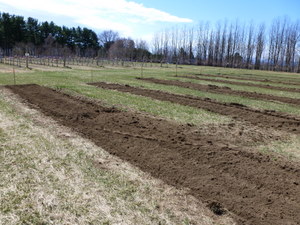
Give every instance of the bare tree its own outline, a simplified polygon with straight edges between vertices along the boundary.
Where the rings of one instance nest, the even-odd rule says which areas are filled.
[[[214,44],[214,48],[213,65],[215,66],[219,66],[220,64],[220,49],[221,33],[221,25],[219,21],[216,28]]]
[[[109,57],[112,59],[128,60],[132,60],[134,51],[135,45],[134,41],[130,39],[123,38],[116,41],[114,43],[109,50]]]
[[[202,63],[203,57],[202,45],[203,39],[203,31],[204,33],[203,23],[200,23],[197,30],[197,44],[196,53],[197,63],[198,65],[202,65],[203,61]]]
[[[214,60],[214,33],[212,29],[211,31],[209,40],[208,51],[208,60],[207,65],[209,66],[213,66]]]
[[[169,30],[165,30],[164,32],[163,39],[163,51],[164,61],[166,64],[169,60],[170,62],[169,55],[170,57],[169,41],[170,41],[169,38]]]
[[[110,30],[106,30],[104,31],[98,35],[98,39],[102,47],[100,49],[98,53],[98,57],[107,57],[109,53],[109,51],[113,44],[119,39],[120,39],[119,33],[115,31]]]
[[[178,58],[179,44],[179,40],[178,27],[176,27],[172,29],[171,34],[171,49],[172,61],[177,64],[178,64]]]
[[[176,63],[187,63],[191,64],[195,58],[198,65],[224,66],[231,67],[263,69],[261,68],[272,70],[296,71],[298,62],[297,46],[299,45],[300,37],[300,22],[292,23],[286,18],[274,20],[267,35],[265,25],[256,26],[251,22],[248,26],[245,24],[240,24],[238,20],[228,24],[226,20],[222,23],[217,23],[215,27],[211,27],[208,22],[200,22],[197,28],[184,26],[180,28],[174,28],[170,30],[166,30],[155,36],[154,40],[154,54],[161,55],[165,61]]]
[[[98,35],[98,37],[99,41],[102,46],[103,46],[108,43],[114,42],[118,39],[120,38],[119,33],[115,31],[111,30],[106,30],[102,32]]]
[[[252,63],[253,57],[255,46],[254,31],[254,27],[252,22],[249,27],[248,34],[246,57],[246,68],[249,68]]]
[[[268,66],[270,70],[279,70],[280,64],[279,65],[280,54],[282,53],[284,45],[285,34],[286,28],[286,22],[287,24],[286,18],[282,21],[278,18],[274,20],[273,21],[269,35],[269,51],[268,62]]]
[[[202,50],[203,58],[203,62],[206,66],[208,57],[209,39],[210,27],[210,26],[209,22],[206,22],[205,26],[204,27],[204,32],[202,42]]]
[[[232,32],[233,26],[231,23],[229,30],[227,41],[226,59],[226,65],[227,67],[231,67],[233,66],[231,62],[232,62],[231,58],[233,57],[233,34]]]
[[[285,42],[286,42],[285,61],[285,71],[290,72],[294,71],[295,63],[296,52],[297,42],[299,41],[300,37],[300,30],[299,21],[295,22],[297,23],[291,25],[287,30],[286,34],[286,38]]]
[[[180,29],[179,46],[179,53],[180,51],[179,58],[179,62],[182,64],[186,63],[187,58],[188,56],[187,51],[188,53],[188,40],[188,36],[187,27],[185,26]]]
[[[263,24],[261,24],[258,31],[256,38],[256,52],[255,65],[255,69],[261,69],[261,65],[262,55],[264,50],[265,44],[265,25]]]
[[[194,59],[194,48],[193,50],[194,42],[194,29],[192,28],[190,28],[188,32],[189,36],[188,34],[188,52],[189,64],[192,64],[192,62]]]
[[[161,34],[160,33],[156,33],[153,38],[152,45],[153,47],[152,52],[154,55],[154,61],[157,62],[161,62],[162,58],[162,50],[160,38]]]
[[[139,61],[145,62],[144,61],[149,59],[149,48],[147,42],[143,40],[136,40],[135,43],[135,56],[133,57]]]
[[[219,63],[220,66],[223,66],[224,59],[226,48],[227,28],[227,21],[225,21],[224,24],[222,35],[222,39],[220,48]]]
[[[240,26],[238,22],[238,20],[236,20],[233,34],[233,39],[232,50],[231,65],[236,67],[240,62],[240,54],[241,53],[237,52],[239,43],[240,33]]]

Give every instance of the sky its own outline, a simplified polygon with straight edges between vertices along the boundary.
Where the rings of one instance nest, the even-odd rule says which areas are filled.
[[[117,31],[123,36],[135,39],[143,39],[148,41],[152,39],[154,33],[164,29],[179,26],[195,26],[201,21],[208,21],[212,24],[225,20],[232,21],[237,19],[242,22],[266,23],[268,26],[274,18],[287,16],[294,21],[300,18],[300,0],[129,0],[45,0],[0,0],[0,12],[7,12],[12,14],[35,18],[41,21],[52,21],[56,24],[61,26],[76,27],[78,26],[92,28],[97,34],[102,31],[111,29]]]

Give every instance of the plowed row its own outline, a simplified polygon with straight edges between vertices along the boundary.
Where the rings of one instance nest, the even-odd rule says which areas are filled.
[[[300,218],[300,172],[299,165],[280,160],[275,162],[268,156],[246,150],[242,147],[229,147],[231,139],[223,139],[188,125],[178,125],[161,119],[157,119],[140,114],[120,111],[114,108],[106,108],[96,103],[64,94],[48,88],[35,85],[7,86],[32,106],[37,108],[63,125],[72,128],[83,136],[92,140],[110,153],[130,162],[156,177],[174,186],[189,188],[191,194],[203,201],[216,213],[224,213],[223,207],[229,211],[239,224],[272,224],[276,225],[289,224],[299,224]],[[253,112],[255,117],[261,116],[258,120],[274,119],[281,121],[284,129],[289,130],[284,124],[289,123],[293,126],[296,120],[265,113]],[[219,108],[214,102],[190,98],[184,98],[182,100],[201,104],[205,104]],[[240,107],[225,105],[219,105],[232,113],[243,110],[246,117],[249,111]],[[129,87],[121,86],[128,91],[140,90]],[[105,87],[113,88],[112,86],[101,84]],[[170,98],[175,96],[164,94]],[[163,92],[156,92],[162,96]],[[155,92],[144,92],[149,94]]]
[[[264,88],[273,90],[284,91],[300,93],[300,89],[299,88],[295,88],[281,87],[267,85],[261,84],[256,84],[244,82],[232,81],[226,80],[214,79],[204,78],[196,76],[179,76],[179,77],[192,79],[199,80],[214,82],[230,84],[242,86],[248,86],[253,87]]]
[[[100,88],[116,90],[123,92],[126,92],[151,98],[163,101],[168,101],[179,104],[203,109],[216,113],[232,117],[232,118],[240,120],[249,122],[257,126],[277,129],[286,131],[298,134],[300,133],[300,119],[292,116],[277,112],[269,111],[265,111],[255,110],[239,104],[233,103],[225,103],[217,102],[211,99],[188,96],[173,94],[165,92],[134,87],[128,85],[112,84],[101,82],[94,83],[92,84]]]
[[[290,104],[299,105],[300,105],[300,99],[296,99],[292,98],[276,96],[254,92],[249,92],[243,91],[233,90],[227,87],[223,87],[214,85],[205,85],[188,82],[184,82],[176,80],[163,80],[152,78],[138,78],[138,79],[154,83],[166,85],[170,85],[193,89],[196,90],[207,92],[221,94],[225,94],[241,96],[243,97],[256,99],[273,101],[277,101]]]
[[[222,78],[231,79],[242,80],[249,81],[264,82],[276,84],[296,85],[300,86],[300,82],[292,82],[282,81],[276,80],[276,81],[268,79],[257,79],[253,77],[252,78],[249,74],[247,78],[243,77],[232,76],[228,75],[221,75],[203,74],[195,74],[196,76],[203,77],[213,77]],[[285,79],[284,77],[283,79]]]

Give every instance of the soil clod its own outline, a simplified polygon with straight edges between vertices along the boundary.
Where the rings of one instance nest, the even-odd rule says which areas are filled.
[[[219,216],[221,216],[225,214],[226,212],[226,211],[220,203],[218,202],[212,201],[214,202],[209,203],[207,206],[213,213]]]

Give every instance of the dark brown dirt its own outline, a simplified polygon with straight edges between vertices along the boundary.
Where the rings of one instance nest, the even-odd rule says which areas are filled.
[[[274,101],[297,105],[300,105],[300,99],[296,99],[292,98],[276,96],[254,92],[250,92],[233,90],[227,87],[223,87],[214,85],[206,85],[198,84],[190,82],[184,82],[176,80],[163,80],[152,78],[136,78],[138,79],[154,83],[160,84],[177,86],[202,91],[213,93],[222,94],[236,95],[244,97],[249,98],[264,100]]]
[[[33,107],[37,108],[63,125],[72,128],[84,137],[92,140],[110,153],[130,162],[153,176],[179,188],[187,188],[192,195],[205,202],[212,211],[219,215],[230,213],[236,220],[238,224],[265,225],[300,224],[300,165],[281,160],[273,161],[269,156],[247,150],[242,147],[229,147],[231,140],[208,134],[189,125],[179,125],[161,119],[157,119],[140,114],[120,111],[114,108],[105,108],[93,102],[64,94],[48,88],[34,85],[6,86],[26,101]]]
[[[265,128],[272,128],[285,131],[291,132],[296,134],[300,134],[300,119],[293,116],[273,111],[263,111],[252,109],[240,104],[234,103],[225,103],[217,102],[211,99],[205,98],[199,98],[191,96],[178,95],[160,91],[145,89],[134,87],[128,85],[110,84],[102,82],[93,83],[95,86],[106,89],[111,89],[143,96],[150,97],[157,100],[168,101],[179,104],[203,109],[216,113],[232,117],[233,119],[245,121],[250,122],[251,124]]]
[[[207,81],[213,82],[230,84],[242,86],[246,86],[262,88],[270,89],[274,90],[283,91],[293,92],[300,93],[300,89],[296,88],[280,87],[273,86],[269,85],[260,84],[256,84],[244,82],[231,81],[227,80],[212,79],[206,78],[201,78],[197,76],[177,76],[179,77],[193,79]]]
[[[242,80],[249,81],[264,82],[268,83],[281,84],[292,85],[296,85],[300,86],[300,82],[292,82],[276,80],[264,79],[258,79],[254,77],[250,77],[252,76],[250,75],[249,74],[247,78],[238,76],[223,75],[221,74],[217,75],[207,74],[195,74],[196,76],[203,77],[216,77],[230,79]]]

